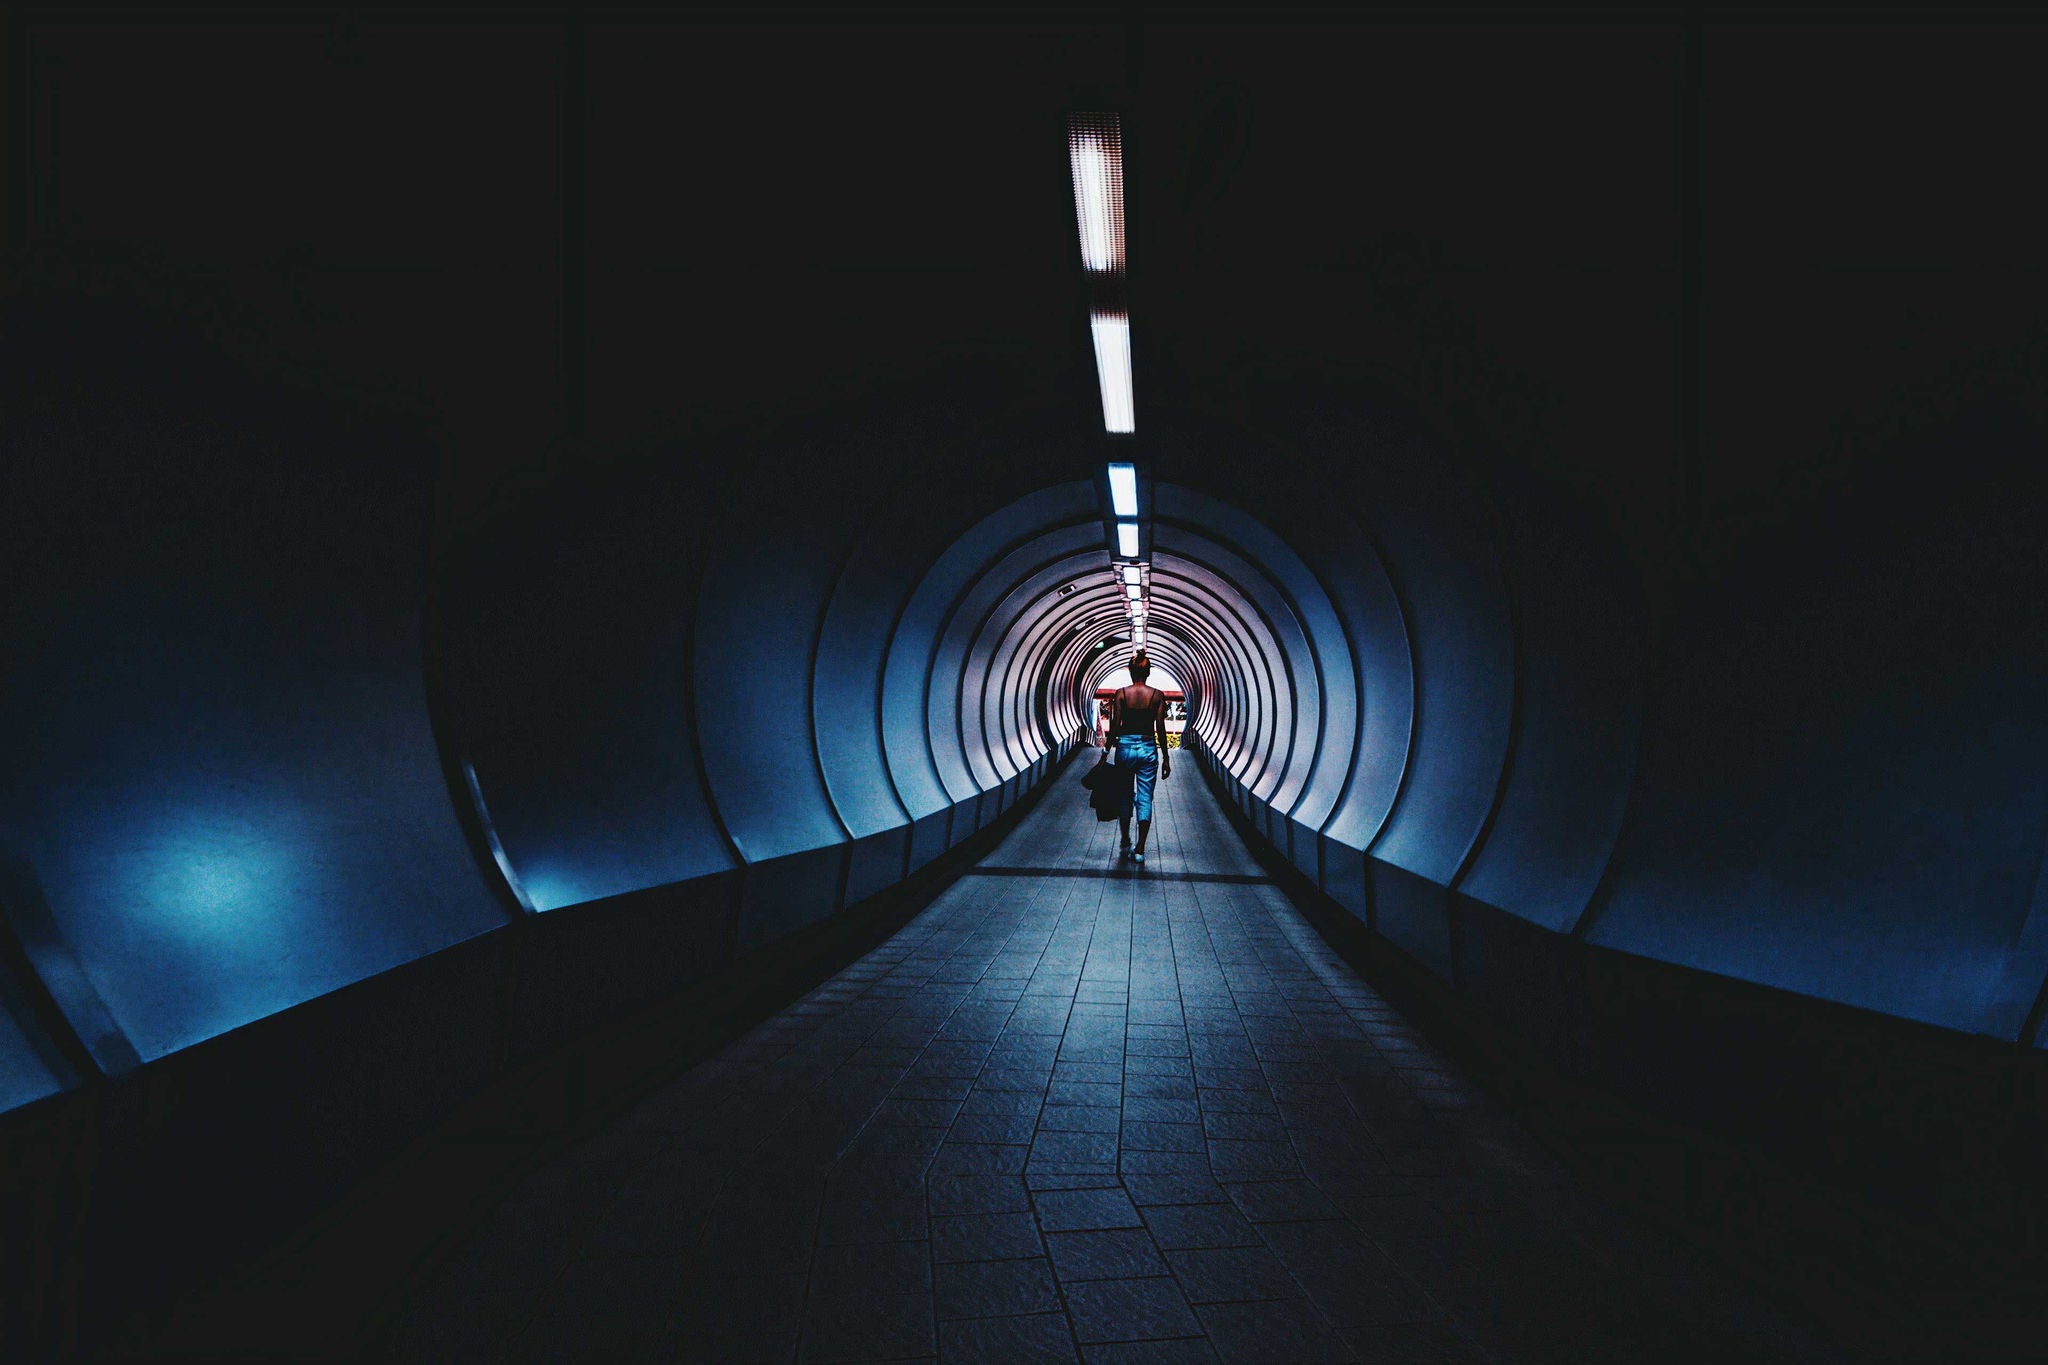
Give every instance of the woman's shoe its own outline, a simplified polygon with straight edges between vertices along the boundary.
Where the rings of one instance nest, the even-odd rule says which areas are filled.
[[[1135,851],[1130,855],[1136,863],[1142,864],[1145,860],[1145,854],[1141,851]]]

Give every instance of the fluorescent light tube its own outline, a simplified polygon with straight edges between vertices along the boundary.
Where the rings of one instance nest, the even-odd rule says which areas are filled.
[[[1142,582],[1142,571],[1137,565],[1126,565],[1122,571],[1122,578],[1124,583],[1128,585],[1134,585]]]
[[[1139,553],[1138,526],[1133,522],[1119,522],[1116,528],[1118,553],[1121,557],[1135,559]]]
[[[1070,158],[1082,260],[1088,272],[1120,272],[1124,267],[1123,182],[1121,159],[1120,122],[1116,114],[1077,114],[1070,120]]]
[[[1128,600],[1135,602],[1142,600],[1143,590],[1139,584],[1127,584],[1125,588]]]
[[[1134,433],[1134,413],[1129,325],[1127,314],[1091,312],[1090,321],[1097,364],[1105,430],[1113,435]],[[1131,512],[1119,514],[1136,515],[1134,505]]]
[[[1137,486],[1135,468],[1132,464],[1109,464],[1108,475],[1113,511],[1119,517],[1134,517],[1137,512]]]

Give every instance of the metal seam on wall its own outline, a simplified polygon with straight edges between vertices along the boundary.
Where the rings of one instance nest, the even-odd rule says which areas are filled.
[[[1043,671],[1047,655],[1053,650],[1062,631],[1068,628],[1073,612],[1061,609],[1071,603],[1073,594],[1063,600],[1056,589],[1030,605],[1036,612],[1022,628],[1024,639],[1012,652],[1005,679],[1005,687],[1012,687],[1009,680],[1021,674],[1024,681],[1012,686],[1013,707],[1018,713],[1015,718],[1021,734],[1027,726],[1034,732],[1027,744],[1050,737],[1046,718],[1035,715],[1037,692],[1043,687]]]
[[[995,596],[968,638],[969,647],[963,654],[963,664],[956,707],[956,725],[961,730],[964,744],[967,678],[966,661],[975,657],[975,649],[985,637],[998,612],[1022,590],[1025,584],[1069,561],[1079,564],[1093,558],[1098,550],[1090,548],[1070,551],[1040,563],[1015,579],[1008,589]],[[988,669],[984,666],[980,697],[977,704],[977,724],[983,724],[989,683]],[[992,662],[1009,630],[1007,624],[999,634],[997,646],[986,651],[986,658]],[[991,760],[991,770],[1000,773],[1000,768]],[[1053,533],[1049,532],[1038,540],[1048,539]],[[1028,610],[1032,602],[1026,601],[1023,610]],[[988,738],[984,732],[983,743],[986,748]],[[1022,610],[1011,617],[1013,623]]]
[[[1279,694],[1263,649],[1257,647],[1259,643],[1247,620],[1232,606],[1220,598],[1213,589],[1193,578],[1168,574],[1216,601],[1216,619],[1236,622],[1245,635],[1243,639],[1233,639],[1233,643],[1244,659],[1245,676],[1248,682],[1261,676],[1258,665],[1265,664],[1265,684],[1263,690],[1274,723],[1264,736],[1263,755],[1258,762],[1259,776],[1254,789],[1273,771],[1273,753],[1279,742]],[[1212,574],[1225,583],[1236,586],[1229,576],[1175,551],[1174,555]],[[1277,649],[1278,641],[1258,606],[1248,601],[1275,646],[1273,652],[1282,654],[1282,665],[1286,664],[1284,652]],[[1276,789],[1284,776],[1284,763],[1281,772],[1273,774],[1273,785]],[[1291,750],[1294,724],[1290,719],[1289,742]]]
[[[1322,650],[1316,647],[1314,633],[1307,628],[1308,614],[1302,610],[1300,598],[1257,557],[1233,537],[1171,518],[1168,524],[1206,537],[1251,565],[1261,568],[1296,618],[1316,671],[1319,729],[1315,751],[1299,795],[1287,813],[1290,819],[1310,794],[1326,748],[1333,747],[1330,743],[1331,712],[1326,700],[1330,693]],[[1292,556],[1322,597],[1322,605],[1339,630],[1356,698],[1352,742],[1347,747],[1345,776],[1335,799],[1315,830],[1318,835],[1336,815],[1355,766],[1364,731],[1363,675],[1350,629],[1327,584],[1298,548],[1274,531],[1266,528]]]
[[[1328,708],[1324,701],[1327,690],[1321,652],[1316,646],[1313,634],[1308,629],[1298,599],[1264,564],[1226,536],[1175,522],[1168,523],[1192,535],[1198,535],[1232,554],[1259,572],[1287,610],[1315,671],[1317,694],[1317,732],[1310,756],[1308,772],[1304,774],[1300,790],[1284,814],[1289,818],[1308,793],[1327,733]],[[1298,734],[1301,727],[1301,705],[1299,689],[1293,686],[1294,670],[1287,651],[1282,649],[1282,657],[1287,666],[1291,690],[1294,694],[1296,715],[1294,733]],[[1244,590],[1214,565],[1203,562],[1204,566]],[[1284,771],[1275,792],[1286,785],[1286,775]],[[1299,554],[1283,540],[1282,544],[1299,560]],[[1290,751],[1289,772],[1292,766],[1292,755]],[[1277,645],[1279,632],[1274,631]],[[1270,618],[1266,624],[1272,629]]]
[[[1044,528],[1013,538],[981,561],[981,567],[968,575],[954,592],[932,635],[932,645],[924,666],[924,723],[928,746],[932,729],[932,682],[938,666],[938,656],[954,620],[965,604],[969,595],[987,574],[992,567],[1043,536],[1057,530],[1081,526],[1081,522],[1060,522],[1051,528]],[[938,758],[935,750],[932,759],[932,768],[938,779],[938,785],[955,806],[980,797],[981,789],[966,796],[954,796],[944,777],[938,770]],[[965,738],[957,737],[965,760]],[[970,528],[951,544],[957,544],[974,529]],[[975,780],[973,769],[969,769],[969,780]],[[958,713],[953,722],[958,725]]]
[[[1007,590],[994,597],[970,637],[970,648],[965,658],[972,658],[995,624],[998,614],[1019,595],[1030,581],[1055,570],[1066,561],[1083,562],[1096,552],[1092,549],[1078,549],[1041,564],[1018,577]],[[1024,601],[1022,606],[1012,613],[996,633],[995,643],[982,652],[985,657],[975,711],[977,728],[982,732],[983,745],[990,750],[991,768],[1000,774],[1000,765],[994,762],[996,756],[987,731],[988,700],[992,681],[992,665],[1001,654],[1017,624],[1041,598],[1042,594]],[[958,711],[963,731],[965,726],[967,677],[963,666]],[[999,699],[1007,690],[999,686],[997,693]]]
[[[713,542],[716,516],[707,517],[701,541],[692,545],[691,597],[679,617],[681,665],[680,693],[692,739],[693,765],[711,822],[724,843],[740,877],[725,945],[728,957],[737,957],[749,862],[737,842],[718,803],[709,774],[700,710],[696,703],[698,617],[704,597],[709,561],[703,550]]]
[[[1265,693],[1269,700],[1275,723],[1267,739],[1261,782],[1266,772],[1272,775],[1271,791],[1276,794],[1284,785],[1294,763],[1294,755],[1301,729],[1301,706],[1299,690],[1294,686],[1294,672],[1290,652],[1282,645],[1282,632],[1275,629],[1267,610],[1230,575],[1210,562],[1176,550],[1174,556],[1199,568],[1236,590],[1238,598],[1251,608],[1273,649],[1250,648],[1246,651],[1255,663],[1264,666],[1266,681]],[[1280,691],[1268,654],[1277,655],[1287,681],[1288,722],[1286,750],[1275,772],[1272,757],[1279,744]],[[1243,613],[1226,603],[1222,604],[1245,628],[1247,637],[1256,637]],[[1214,596],[1216,589],[1193,578],[1181,577],[1180,581]],[[1270,805],[1270,797],[1261,795]]]
[[[858,841],[841,807],[825,764],[820,736],[817,700],[817,680],[825,631],[840,584],[862,542],[858,535],[849,539],[847,548],[829,577],[820,596],[809,647],[809,667],[806,673],[806,717],[810,734],[813,760],[828,807],[846,838],[850,859],[852,846]]]
[[[923,672],[924,679],[921,697],[927,744],[931,745],[931,704],[934,676],[940,650],[951,628],[952,623],[968,596],[988,572],[990,565],[1033,542],[1047,532],[1041,530],[1014,539],[982,560],[980,566],[965,576],[961,586],[952,595],[933,633]],[[955,806],[978,798],[982,793],[978,790],[964,797],[955,796],[939,770],[933,745],[932,764],[940,789],[946,793]],[[1080,523],[1060,523],[1063,528]],[[975,780],[971,768],[968,774],[970,781]],[[973,531],[971,526],[961,538]],[[958,545],[960,537],[952,543]]]
[[[1071,521],[1046,528],[1006,544],[1001,551],[988,558],[957,594],[943,627],[935,635],[931,670],[936,670],[938,651],[951,633],[954,622],[970,596],[987,584],[999,566],[1052,536],[1085,528],[1085,522]],[[1036,568],[1013,580],[1008,588],[995,593],[973,629],[967,633],[962,653],[962,672],[953,682],[955,736],[965,758],[968,747],[965,732],[966,694],[966,666],[974,656],[974,646],[997,608],[1018,585],[1064,558],[1078,558],[1089,552],[1077,549],[1043,562]],[[928,681],[926,697],[927,721],[929,725],[931,689]],[[969,779],[980,781],[969,762]],[[999,779],[997,783],[980,791],[993,790],[1007,779]],[[991,761],[990,772],[1001,772]]]
[[[1470,492],[1480,507],[1494,555],[1494,568],[1499,577],[1508,634],[1509,652],[1507,726],[1491,801],[1445,888],[1455,891],[1477,860],[1501,813],[1512,775],[1522,722],[1522,702],[1525,690],[1526,644],[1522,637],[1519,583],[1508,549],[1500,508],[1484,480],[1473,478]],[[1455,912],[1449,918],[1454,963],[1458,960],[1459,921]]]

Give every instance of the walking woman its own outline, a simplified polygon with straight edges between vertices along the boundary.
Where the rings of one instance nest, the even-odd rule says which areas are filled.
[[[1130,664],[1131,685],[1117,690],[1110,702],[1109,742],[1115,746],[1115,762],[1133,775],[1132,805],[1120,821],[1122,854],[1142,865],[1152,819],[1155,778],[1170,777],[1170,758],[1166,743],[1164,694],[1146,684],[1151,670],[1148,655],[1140,649]],[[1134,813],[1138,823],[1136,847],[1131,844],[1130,821]]]

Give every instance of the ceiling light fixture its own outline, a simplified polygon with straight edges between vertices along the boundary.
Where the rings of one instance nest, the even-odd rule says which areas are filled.
[[[1120,272],[1124,267],[1123,186],[1120,121],[1115,113],[1074,114],[1070,120],[1070,159],[1083,267],[1094,273]]]
[[[1119,522],[1116,527],[1118,553],[1122,558],[1135,559],[1139,554],[1139,545],[1138,528],[1135,522]]]
[[[1090,322],[1097,365],[1105,430],[1112,434],[1131,434],[1135,431],[1129,323],[1125,313],[1091,312]]]
[[[1108,465],[1108,479],[1113,511],[1118,517],[1134,517],[1137,513],[1137,486],[1135,466],[1125,463]]]

